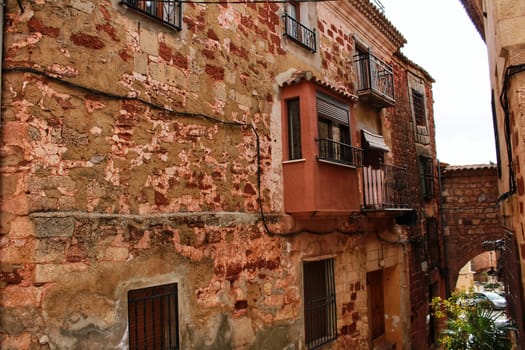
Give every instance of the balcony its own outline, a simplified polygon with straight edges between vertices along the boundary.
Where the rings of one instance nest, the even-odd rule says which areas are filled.
[[[406,167],[402,167],[385,164],[381,164],[379,168],[375,169],[371,167],[363,167],[363,192],[364,196],[363,203],[363,211],[387,211],[385,210],[401,211],[409,209],[407,193],[408,193]]]
[[[354,56],[354,64],[357,75],[357,84],[356,91],[361,100],[369,104],[373,107],[378,108],[389,107],[395,105],[394,92],[394,79],[392,67],[371,54],[362,52]]]
[[[319,151],[318,160],[356,167],[363,165],[362,164],[362,149],[343,143],[339,142],[329,139],[316,139],[318,145]]]
[[[316,52],[316,35],[315,30],[312,30],[303,25],[291,16],[285,13],[283,17],[285,25],[285,31],[284,35],[310,51]]]
[[[182,8],[180,0],[156,0],[152,1],[138,0],[122,0],[120,3],[151,18],[179,31],[182,29]]]

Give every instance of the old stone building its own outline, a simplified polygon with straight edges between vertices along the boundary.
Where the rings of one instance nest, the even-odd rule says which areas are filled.
[[[504,275],[509,293],[509,308],[518,328],[518,346],[525,344],[524,286],[525,282],[525,233],[524,229],[525,219],[525,151],[523,122],[525,117],[525,4],[521,1],[501,0],[495,1],[473,0],[461,0],[474,25],[487,45],[490,81],[492,90],[492,105],[498,166],[498,181],[500,214],[505,238],[505,248],[511,258],[505,260]]]
[[[398,51],[406,41],[376,5],[366,0],[338,2],[226,2],[115,0],[8,0],[4,9],[1,144],[2,206],[0,252],[0,348],[5,349],[307,349],[428,349],[435,343],[434,325],[429,315],[428,300],[444,293],[437,202],[437,180],[431,75]]]

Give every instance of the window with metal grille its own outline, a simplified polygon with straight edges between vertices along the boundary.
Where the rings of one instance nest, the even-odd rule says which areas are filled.
[[[129,349],[132,350],[179,350],[178,300],[177,283],[169,284],[128,291],[128,310],[129,332]]]
[[[423,156],[419,156],[419,164],[422,189],[423,196],[426,200],[434,197],[434,180],[433,163],[433,159],[429,157]]]
[[[289,160],[300,159],[302,158],[301,139],[301,129],[300,116],[299,99],[295,98],[287,101],[288,130],[288,142]]]
[[[303,267],[305,334],[305,341],[307,349],[315,349],[337,338],[337,323],[335,289],[334,264],[334,259],[326,259],[317,261],[307,261],[303,263]]]
[[[424,99],[424,95],[416,90],[412,89],[412,101],[415,120],[416,121],[416,125],[421,126],[426,126],[426,117]]]
[[[144,0],[123,0],[120,2],[139,12],[149,16],[177,30],[181,30],[182,16],[182,5],[180,0],[152,0],[148,1]]]

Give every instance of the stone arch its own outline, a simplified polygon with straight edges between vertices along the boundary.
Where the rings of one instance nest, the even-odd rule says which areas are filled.
[[[483,242],[503,239],[504,233],[499,220],[499,210],[497,201],[498,195],[498,181],[496,165],[489,164],[481,165],[457,166],[443,166],[442,171],[441,186],[442,204],[441,208],[442,214],[442,226],[444,235],[445,257],[448,269],[447,279],[450,291],[454,291],[460,269],[471,259],[484,252]]]

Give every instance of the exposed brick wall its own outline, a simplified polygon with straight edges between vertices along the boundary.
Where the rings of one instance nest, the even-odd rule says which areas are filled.
[[[498,192],[497,181],[498,181],[496,165],[480,165],[482,166],[462,167],[446,166],[443,171],[442,184],[442,200],[443,224],[447,261],[449,271],[449,283],[452,291],[455,285],[459,271],[463,265],[476,256],[483,253],[482,242],[486,240],[503,239],[503,233],[499,217],[499,209],[497,204]]]

